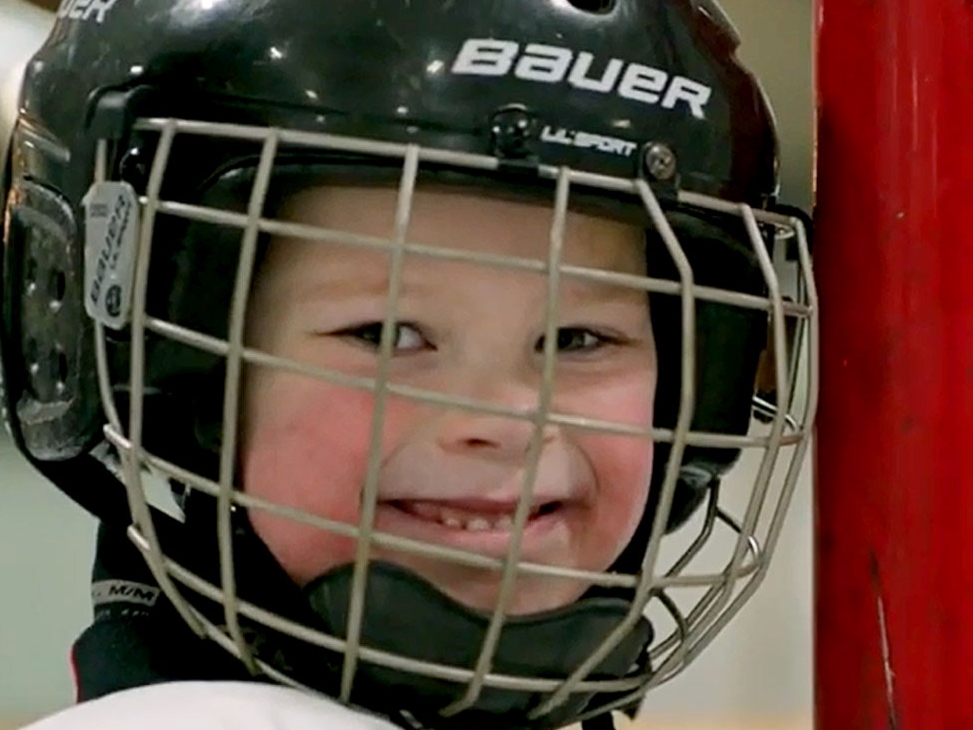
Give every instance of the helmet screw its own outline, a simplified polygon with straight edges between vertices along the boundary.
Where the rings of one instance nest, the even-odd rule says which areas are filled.
[[[652,177],[659,181],[667,181],[672,179],[676,172],[676,155],[670,147],[662,143],[654,142],[647,145],[643,154],[645,168]]]
[[[494,153],[499,157],[512,158],[524,158],[530,155],[529,143],[533,139],[535,122],[534,116],[524,107],[520,105],[514,105],[507,107],[501,108],[492,115],[490,123],[491,140]]]

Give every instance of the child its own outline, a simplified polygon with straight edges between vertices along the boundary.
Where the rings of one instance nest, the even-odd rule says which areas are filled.
[[[502,406],[527,415],[535,408],[543,371],[547,283],[544,271],[515,271],[465,262],[407,256],[403,264],[388,382]],[[375,529],[502,559],[506,552],[535,428],[529,420],[447,409],[390,393],[384,405]],[[241,458],[242,487],[248,493],[355,525],[360,520],[360,492],[367,476],[374,393],[258,366],[246,381]],[[286,240],[271,243],[248,312],[253,348],[357,376],[374,378],[379,374],[382,323],[387,311],[389,253],[328,243]],[[520,554],[525,561],[596,571],[608,569],[631,539],[646,502],[653,453],[648,439],[549,425],[544,428]],[[649,430],[656,373],[652,329],[644,292],[596,282],[565,279],[561,286],[551,410]],[[409,229],[415,240],[464,252],[519,257],[544,265],[549,245],[550,211],[544,207],[461,193],[428,191],[415,194]],[[288,217],[310,225],[392,238],[395,189],[312,188],[293,199]],[[255,530],[291,577],[301,585],[355,558],[355,541],[258,511],[250,517]],[[572,212],[566,219],[564,264],[639,276],[646,270],[641,229]],[[377,547],[370,556],[406,566],[461,603],[487,612],[497,603],[497,572]],[[554,609],[577,600],[587,586],[573,581],[520,576],[507,611],[525,615]]]
[[[153,0],[136,5],[70,2],[28,72],[13,142],[5,236],[3,364],[12,430],[24,453],[62,489],[102,519],[94,579],[95,621],[73,650],[83,705],[43,727],[102,726],[136,707],[165,709],[167,725],[235,723],[224,711],[298,727],[313,722],[357,722],[330,702],[234,681],[269,680],[317,693],[406,727],[558,727],[634,708],[648,687],[676,673],[740,604],[735,581],[761,575],[766,563],[753,535],[788,418],[799,462],[814,406],[792,416],[783,344],[776,347],[779,408],[765,436],[748,436],[754,379],[769,321],[782,344],[785,312],[813,328],[813,306],[783,303],[766,248],[775,228],[796,232],[791,219],[722,201],[766,207],[775,193],[775,147],[770,115],[756,84],[734,59],[732,33],[711,6],[684,0],[510,0],[491,4],[334,2],[313,12],[295,0],[250,6]],[[746,444],[767,453],[744,518],[734,521],[718,504],[719,479]],[[718,575],[685,572],[719,520],[738,535]],[[707,501],[699,535],[674,566],[656,565],[660,541]],[[707,588],[693,606],[677,605],[667,591],[681,585]],[[657,602],[670,616],[650,621],[644,610]],[[163,489],[149,496],[150,477],[163,479]],[[811,299],[806,250],[798,246]]]

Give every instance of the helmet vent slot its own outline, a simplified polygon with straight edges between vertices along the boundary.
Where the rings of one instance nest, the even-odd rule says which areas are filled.
[[[598,14],[606,14],[612,11],[618,0],[568,0],[569,4],[579,10],[586,12]]]

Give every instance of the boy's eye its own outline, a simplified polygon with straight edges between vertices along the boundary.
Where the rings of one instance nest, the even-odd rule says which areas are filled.
[[[393,351],[416,351],[426,348],[429,344],[418,328],[408,323],[395,323],[392,347]],[[384,322],[371,322],[343,330],[335,334],[353,339],[359,342],[378,349],[380,345],[384,326]]]
[[[557,331],[557,337],[556,348],[558,352],[586,352],[595,350],[604,345],[613,342],[612,338],[584,328],[573,327],[561,328]],[[545,337],[541,336],[535,345],[535,351],[543,352],[545,344]]]

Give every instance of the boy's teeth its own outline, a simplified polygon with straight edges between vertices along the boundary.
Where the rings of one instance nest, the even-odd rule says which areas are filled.
[[[409,505],[408,510],[419,517],[440,523],[452,529],[461,529],[474,532],[497,531],[510,531],[513,526],[513,514],[488,515],[474,514],[464,511],[427,503],[414,503]]]
[[[496,530],[509,530],[512,525],[512,518],[508,515],[490,516],[472,515],[447,508],[443,508],[437,515],[430,515],[431,518],[452,529],[461,529],[476,532]]]
[[[483,518],[474,518],[466,522],[465,529],[472,531],[485,531],[495,529],[491,522]]]

